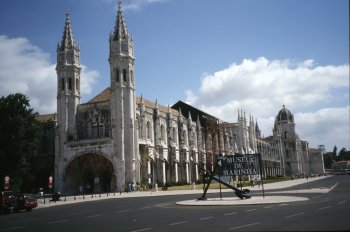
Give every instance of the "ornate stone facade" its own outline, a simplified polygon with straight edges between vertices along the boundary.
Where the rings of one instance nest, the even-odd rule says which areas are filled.
[[[86,103],[80,105],[80,50],[73,38],[69,14],[67,14],[63,37],[57,48],[57,122],[55,146],[55,189],[64,193],[112,191],[125,191],[134,184],[159,185],[182,183],[191,183],[200,180],[201,169],[212,169],[218,154],[233,154],[262,153],[264,168],[264,176],[291,174],[308,171],[306,166],[307,144],[296,138],[293,121],[290,127],[284,125],[284,116],[276,122],[273,137],[262,138],[257,122],[250,115],[248,123],[244,112],[238,112],[238,123],[225,122],[181,101],[171,106],[164,106],[141,97],[135,97],[134,56],[133,40],[128,32],[120,1],[114,29],[109,38],[110,86]]]

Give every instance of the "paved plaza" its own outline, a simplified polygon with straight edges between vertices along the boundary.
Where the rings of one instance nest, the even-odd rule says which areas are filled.
[[[331,190],[327,188],[319,188],[305,189],[290,191],[281,191],[281,189],[307,183],[323,178],[327,178],[327,176],[321,176],[323,177],[307,178],[309,179],[303,178],[267,184],[264,185],[264,190],[277,190],[269,193],[274,195],[280,193],[284,195],[278,196],[270,196],[265,194],[265,197],[260,196],[262,193],[262,186],[247,187],[252,193],[260,195],[258,196],[252,196],[252,198],[242,200],[237,197],[213,198],[209,198],[204,201],[195,199],[177,202],[178,205],[191,205],[195,206],[208,205],[231,205],[254,204],[266,204],[281,203],[299,201],[305,201],[309,198],[298,196],[298,193],[326,193]],[[110,193],[69,196],[65,196],[61,197],[60,201],[53,202],[48,199],[45,200],[41,199],[38,200],[38,208],[50,207],[54,206],[77,203],[81,202],[94,201],[106,199],[121,198],[144,197],[148,197],[172,195],[176,195],[197,194],[199,198],[203,194],[202,185],[196,185],[196,189],[188,190],[173,190],[163,191],[161,190],[157,191],[153,190],[149,191],[137,191],[129,193],[124,192],[120,193]],[[219,193],[220,189],[209,189],[207,193]],[[222,193],[229,192],[234,192],[230,189],[222,189]],[[284,194],[288,193],[288,197]]]

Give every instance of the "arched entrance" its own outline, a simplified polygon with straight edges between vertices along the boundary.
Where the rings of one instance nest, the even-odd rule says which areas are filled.
[[[71,161],[67,167],[65,172],[64,183],[64,192],[67,194],[108,192],[114,190],[113,183],[116,183],[115,178],[113,174],[114,170],[112,163],[108,159],[101,155],[92,153],[90,153],[79,156]]]

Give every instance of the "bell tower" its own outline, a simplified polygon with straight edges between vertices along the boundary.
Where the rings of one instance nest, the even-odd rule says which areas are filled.
[[[78,45],[74,40],[70,22],[70,16],[67,11],[65,25],[62,39],[57,46],[57,63],[56,67],[57,79],[57,123],[58,128],[55,138],[55,188],[61,192],[63,188],[63,167],[65,164],[67,157],[65,146],[66,142],[74,140],[76,136],[75,128],[77,107],[80,102],[80,75],[81,71],[80,58],[80,49]]]
[[[69,12],[66,12],[66,20],[62,39],[57,46],[57,63],[56,67],[57,77],[57,117],[59,124],[59,132],[60,138],[64,140],[63,142],[73,140],[75,135],[75,122],[77,107],[80,102],[80,75],[81,71],[80,60],[80,49],[78,45],[74,40],[71,28]]]
[[[137,141],[135,125],[134,126],[136,115],[135,116],[136,106],[135,88],[134,71],[134,64],[135,60],[134,55],[133,40],[131,36],[128,32],[122,9],[121,1],[119,1],[117,14],[114,29],[109,38],[109,55],[110,73],[111,95],[111,109],[112,131],[114,156],[117,160],[116,176],[117,180],[117,189],[120,189],[129,183],[138,181],[136,170],[138,170],[136,161],[137,157]]]

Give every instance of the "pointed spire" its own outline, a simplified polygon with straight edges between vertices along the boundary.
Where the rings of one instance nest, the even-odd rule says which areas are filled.
[[[114,29],[114,33],[113,40],[116,41],[122,40],[124,39],[128,39],[128,37],[129,37],[125,19],[124,18],[122,7],[122,1],[120,0],[118,2],[118,8],[116,20]]]
[[[200,126],[201,126],[199,114],[197,114],[197,125]]]
[[[66,19],[65,26],[61,43],[60,44],[58,47],[60,50],[64,50],[68,48],[72,48],[75,47],[75,44],[71,27],[70,20],[70,15],[68,9],[66,12]]]
[[[191,122],[192,121],[191,112],[189,110],[188,115],[189,113],[188,118]]]

